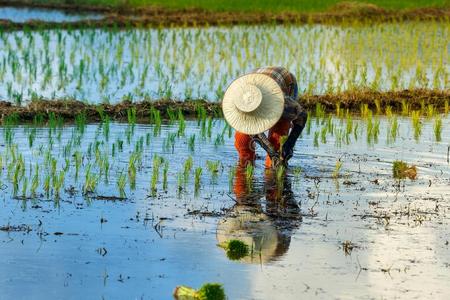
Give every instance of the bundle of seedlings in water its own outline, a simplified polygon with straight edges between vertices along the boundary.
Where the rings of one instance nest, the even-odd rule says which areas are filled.
[[[235,239],[231,239],[220,244],[218,244],[219,247],[224,249],[226,252],[227,257],[231,260],[239,260],[249,255],[250,251],[250,249],[248,245],[242,241],[240,240]]]
[[[217,283],[206,283],[198,290],[185,286],[177,286],[174,291],[174,295],[175,299],[180,300],[225,300],[226,296],[222,285]]]
[[[405,162],[397,160],[393,162],[393,177],[396,179],[403,179],[408,178],[414,181],[417,177],[417,170],[416,166],[413,165],[409,166]]]

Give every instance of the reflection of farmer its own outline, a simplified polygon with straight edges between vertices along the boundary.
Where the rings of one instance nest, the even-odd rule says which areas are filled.
[[[255,156],[254,141],[259,142],[268,153],[266,160],[266,167],[272,166],[272,160],[280,158],[285,163],[292,157],[295,144],[305,125],[307,117],[297,101],[298,91],[297,83],[294,75],[284,68],[280,67],[269,67],[258,69],[246,75],[240,77],[231,83],[224,95],[222,106],[224,116],[230,126],[236,130],[235,139],[235,145],[241,159],[248,159],[253,160]],[[282,136],[288,136],[281,150],[280,145]],[[262,132],[269,130],[268,139]]]
[[[244,242],[249,248],[248,254],[239,260],[246,263],[262,263],[271,261],[285,254],[289,248],[291,236],[293,231],[299,224],[301,220],[300,209],[293,199],[293,195],[287,176],[282,188],[281,194],[276,191],[281,187],[275,184],[272,170],[268,169],[265,178],[264,188],[252,187],[246,182],[245,170],[242,163],[237,169],[234,185],[234,193],[236,197],[236,204],[229,212],[226,217],[219,221],[217,232],[217,240],[219,245],[222,245],[228,241],[237,240]],[[261,200],[264,196],[265,189],[266,202],[262,205]]]

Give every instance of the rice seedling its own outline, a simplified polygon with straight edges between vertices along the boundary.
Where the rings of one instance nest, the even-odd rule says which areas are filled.
[[[195,169],[194,178],[194,182],[195,194],[197,194],[200,188],[201,182],[201,176],[203,171],[202,167],[198,167]]]
[[[420,138],[422,130],[422,124],[420,120],[420,111],[416,110],[414,111],[413,111],[411,115],[413,128],[414,132],[414,139],[418,142]]]
[[[314,147],[319,147],[319,136],[320,132],[319,131],[315,131],[314,134],[314,138],[313,143]]]
[[[54,196],[57,201],[60,197],[60,191],[61,189],[64,185],[65,178],[65,174],[64,170],[61,170],[58,175],[56,173],[54,177],[53,175],[52,181]]]
[[[402,109],[402,115],[404,116],[408,116],[409,114],[410,109],[410,105],[407,101],[403,99],[401,103]]]
[[[188,147],[191,152],[194,152],[195,150],[195,143],[196,135],[194,134],[190,136],[188,140]]]
[[[154,127],[153,132],[154,136],[158,136],[160,134],[161,130],[161,124],[162,124],[160,111],[152,107],[150,110],[150,124],[154,124]]]
[[[31,197],[35,198],[37,194],[37,190],[39,186],[40,182],[39,164],[36,163],[34,170],[34,174],[32,178],[31,187]]]
[[[439,142],[443,139],[441,137],[442,129],[442,120],[440,116],[438,116],[440,115],[436,116],[433,128],[435,139],[438,143]]]
[[[226,251],[226,253],[227,257],[231,260],[239,260],[249,255],[250,253],[250,248],[247,244],[242,241],[238,240],[232,240],[234,239],[227,241],[220,244],[218,246]]]
[[[180,194],[183,189],[183,173],[179,172],[177,175],[177,193]]]
[[[335,168],[332,175],[333,178],[336,179],[339,177],[340,171],[342,167],[343,164],[341,160],[339,158],[336,162]]]
[[[94,174],[91,171],[92,165],[90,164],[88,164],[86,168],[85,177],[85,181],[83,187],[83,194],[86,195],[92,193],[94,193],[97,187],[98,181],[98,177]]]
[[[185,121],[184,117],[183,112],[180,108],[178,111],[178,122],[179,126],[178,131],[178,136],[184,136],[186,127]]]
[[[280,196],[282,191],[284,187],[284,181],[286,173],[286,168],[285,166],[281,164],[282,165],[277,166],[275,174],[276,176],[276,182],[277,190],[279,195],[277,196]]]
[[[388,144],[395,142],[399,131],[399,126],[398,121],[396,116],[393,116],[389,123],[387,134],[387,140]]]
[[[320,134],[321,138],[321,140],[322,144],[326,144],[327,141],[326,136],[327,138],[328,129],[326,126],[322,127]]]
[[[190,155],[184,163],[184,164],[183,170],[184,168],[183,176],[184,180],[184,184],[185,186],[188,182],[191,170],[192,170],[193,164],[193,159]]]
[[[254,165],[250,163],[249,162],[246,166],[245,171],[245,177],[247,185],[251,191],[251,189],[253,180],[254,169]]]
[[[120,198],[126,198],[125,188],[126,186],[127,181],[127,177],[125,173],[122,170],[119,175],[116,184],[117,185],[119,192]]]
[[[169,165],[169,161],[167,160],[164,161],[163,176],[163,190],[166,191],[167,191],[168,185],[168,175]]]
[[[307,115],[307,119],[306,124],[305,126],[307,135],[310,135],[311,131],[311,124],[312,120],[311,120],[312,118],[311,114],[308,110]]]
[[[427,109],[427,118],[430,119],[435,115],[435,109],[433,105],[432,104],[428,104]]]
[[[221,165],[220,161],[211,161],[207,160],[206,162],[207,168],[209,171],[211,175],[211,179],[213,184],[216,183],[217,178],[219,174],[219,169]]]
[[[169,119],[169,124],[174,124],[176,120],[176,115],[175,110],[169,107],[166,109],[166,113]]]
[[[23,181],[22,188],[22,198],[24,198],[25,200],[26,196],[28,187],[28,178],[25,177]]]
[[[156,196],[157,188],[157,186],[156,188],[159,179],[160,167],[163,161],[163,158],[155,154],[153,158],[152,178],[151,179],[151,194],[154,198]]]

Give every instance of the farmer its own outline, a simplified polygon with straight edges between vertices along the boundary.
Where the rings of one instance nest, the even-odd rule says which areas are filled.
[[[229,125],[235,129],[235,146],[238,152],[240,161],[244,163],[251,162],[255,159],[255,141],[267,151],[266,167],[272,167],[280,163],[287,164],[288,160],[292,157],[295,144],[305,125],[307,116],[297,101],[298,89],[295,76],[286,69],[281,67],[267,67],[257,69],[250,73],[242,76],[233,81],[224,94],[222,105],[224,116]],[[281,148],[280,147],[282,137],[287,137]],[[262,133],[269,130],[268,138]]]

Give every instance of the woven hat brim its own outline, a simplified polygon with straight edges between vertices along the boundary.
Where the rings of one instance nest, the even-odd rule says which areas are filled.
[[[222,104],[222,108],[224,116],[229,125],[238,131],[246,134],[253,135],[266,131],[275,125],[281,117],[284,109],[284,95],[279,85],[269,75],[255,73],[241,76],[232,82],[226,91],[223,98]],[[254,111],[247,113],[242,112],[236,107],[235,102],[240,100],[245,90],[245,85],[254,85],[260,89],[262,96],[262,100],[260,106]]]

